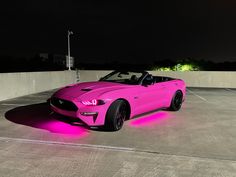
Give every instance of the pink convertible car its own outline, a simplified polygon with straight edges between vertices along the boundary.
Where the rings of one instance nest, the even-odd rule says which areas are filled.
[[[67,116],[77,118],[81,120],[90,127],[99,126],[103,126],[110,130],[115,131],[121,129],[125,120],[140,114],[154,110],[164,108],[174,111],[178,111],[181,107],[183,101],[185,97],[186,86],[183,80],[160,76],[153,76],[147,72],[129,71],[115,71],[98,80],[100,81],[79,83],[67,86],[62,88],[52,95],[50,99],[49,98],[51,109],[55,112]]]

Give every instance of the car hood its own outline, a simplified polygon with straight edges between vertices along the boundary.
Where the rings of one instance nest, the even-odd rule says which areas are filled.
[[[79,98],[80,100],[89,99],[93,99],[98,97],[103,94],[108,92],[111,91],[132,87],[131,85],[127,85],[118,83],[106,82],[98,81],[96,82],[87,82],[70,85],[67,86],[57,91],[53,96],[66,99],[70,99]]]

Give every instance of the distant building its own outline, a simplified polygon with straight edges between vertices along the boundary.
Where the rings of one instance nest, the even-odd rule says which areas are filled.
[[[50,62],[59,66],[67,67],[69,66],[68,57],[67,55],[56,54],[40,53],[39,52],[38,56],[40,60],[40,61],[45,62]],[[74,67],[74,57],[71,56],[70,59],[70,63],[71,67]]]
[[[57,54],[53,54],[52,57],[53,63],[54,63],[61,66],[65,66],[66,64],[66,56],[64,55]]]
[[[49,60],[49,54],[47,53],[40,53],[39,56],[39,58],[42,59],[40,60],[44,62]]]

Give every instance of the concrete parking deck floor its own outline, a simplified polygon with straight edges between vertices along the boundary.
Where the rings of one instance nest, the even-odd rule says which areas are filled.
[[[66,123],[62,117],[50,113],[45,101],[54,91],[45,92],[0,102],[0,177],[31,177],[35,176],[46,177],[59,177],[57,176],[76,177],[80,176],[91,177],[108,177],[112,176],[117,177],[121,176],[152,177],[156,176],[165,177],[175,176],[182,177],[198,177],[202,176],[211,177],[236,177],[236,90],[230,89],[211,89],[189,88],[187,93],[187,97],[182,109],[178,112],[158,111],[132,120],[126,121],[124,127],[119,132],[108,132],[93,130],[77,125]]]

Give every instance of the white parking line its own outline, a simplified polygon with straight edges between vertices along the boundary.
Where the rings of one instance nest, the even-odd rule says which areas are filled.
[[[204,97],[200,96],[194,92],[189,89],[186,90],[188,91],[197,97],[204,101],[208,102],[207,99],[203,98]]]
[[[236,92],[233,90],[228,88],[224,89],[232,93],[236,94]]]
[[[130,152],[135,152],[153,154],[158,154],[168,156],[173,156],[178,157],[176,156],[183,157],[188,157],[202,159],[218,160],[223,161],[228,161],[232,162],[233,161],[232,159],[222,158],[212,158],[196,156],[182,155],[173,154],[169,153],[165,153],[156,151],[145,150],[133,148],[123,147],[112,146],[102,145],[84,144],[70,143],[53,141],[35,140],[26,139],[16,138],[4,137],[0,137],[0,141],[5,142],[15,142],[36,144],[53,145],[66,146],[70,147],[87,148],[100,149],[117,151]]]
[[[7,103],[3,103],[0,105],[7,106],[25,106],[25,104],[21,104]]]
[[[114,146],[100,145],[84,144],[74,143],[70,143],[54,141],[35,140],[25,139],[17,138],[1,137],[0,136],[0,141],[4,141],[7,142],[11,141],[15,141],[23,143],[33,143],[38,144],[53,145],[70,146],[85,148],[103,149],[106,149],[120,151],[133,151],[137,150],[135,148],[119,147]]]

